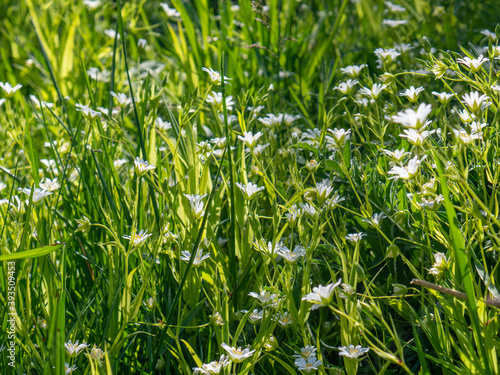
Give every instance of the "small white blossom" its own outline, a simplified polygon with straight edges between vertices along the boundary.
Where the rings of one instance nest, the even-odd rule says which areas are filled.
[[[482,55],[479,55],[478,58],[472,59],[470,59],[467,55],[466,57],[457,59],[457,63],[463,64],[464,65],[468,68],[470,72],[475,73],[479,70],[484,62],[488,61],[489,60]]]
[[[17,84],[17,85],[13,87],[9,82],[3,83],[4,82],[0,82],[0,89],[1,87],[3,91],[5,96],[8,98],[12,97],[15,93],[17,91],[22,88],[22,85],[21,84]]]
[[[245,199],[250,200],[255,197],[256,194],[265,189],[264,187],[259,187],[255,184],[249,182],[246,186],[237,182],[236,181],[236,186],[241,190],[245,198]]]
[[[341,284],[341,278],[335,283],[331,283],[325,286],[319,285],[318,287],[314,287],[312,292],[303,297],[302,300],[308,302],[313,303],[312,310],[314,310],[322,306],[328,306],[332,300],[335,289],[337,287]]]
[[[343,73],[351,77],[356,78],[360,76],[361,70],[362,70],[368,66],[367,64],[363,64],[361,65],[354,65],[345,67],[340,69],[342,73]]]
[[[123,235],[123,238],[126,239],[130,240],[130,242],[134,245],[132,246],[137,246],[143,243],[148,237],[152,235],[147,233],[147,230],[142,230],[138,233],[134,233],[130,235]]]
[[[221,78],[222,78],[219,72],[215,71],[211,68],[208,68],[202,67],[202,71],[204,71],[208,73],[211,81],[212,81],[212,83],[219,85],[221,84]],[[224,83],[227,84],[231,84],[227,81],[230,80],[232,79],[225,76],[224,77]]]
[[[417,110],[411,109],[407,109],[404,111],[397,113],[397,115],[392,116],[392,121],[400,124],[404,127],[415,129],[419,129],[427,127],[433,121],[427,120],[428,115],[432,112],[432,106],[429,104],[421,103]]]
[[[424,88],[422,87],[414,88],[416,87],[412,86],[410,88],[405,90],[404,92],[400,93],[400,96],[405,96],[413,103],[415,103],[418,99],[419,94],[424,91]]]
[[[195,267],[199,267],[204,260],[210,257],[210,253],[208,253],[204,255],[202,249],[198,249],[197,253],[193,261],[193,266]],[[191,257],[191,253],[188,251],[183,251],[181,252],[182,256],[181,255],[180,259],[188,263]]]
[[[160,5],[163,9],[168,17],[171,18],[177,18],[181,16],[181,15],[176,9],[172,8],[169,7],[168,4],[164,3],[160,3]]]
[[[297,358],[294,363],[298,370],[307,373],[309,373],[318,369],[318,367],[322,365],[322,361],[317,359],[316,357],[308,357],[307,359],[305,358]]]
[[[340,356],[344,356],[348,358],[355,359],[356,359],[368,352],[371,349],[367,348],[363,348],[360,344],[355,347],[351,344],[347,345],[349,346],[344,346],[337,348],[340,350],[339,355]]]
[[[408,165],[403,167],[395,166],[387,173],[394,175],[392,178],[411,179],[415,177],[422,162],[425,158],[425,156],[420,160],[417,155],[409,161]]]
[[[78,340],[74,343],[70,340],[66,343],[65,344],[65,348],[66,352],[70,358],[76,358],[82,350],[88,347],[90,346],[85,342],[81,344],[80,345]]]
[[[454,94],[444,92],[438,93],[440,92],[433,91],[432,94],[436,96],[441,104],[444,105],[448,104],[448,103],[454,95]]]
[[[254,135],[250,132],[244,131],[243,136],[238,136],[238,140],[239,139],[245,142],[246,146],[252,149],[254,148],[258,139],[262,136],[263,136],[263,133],[259,132]]]
[[[48,178],[46,178],[45,181],[46,182],[40,183],[40,187],[45,190],[51,192],[53,192],[59,189],[60,187],[60,185],[57,179],[58,178],[56,178],[52,180]]]
[[[142,176],[148,172],[150,170],[152,170],[156,168],[154,165],[150,165],[147,161],[140,159],[138,158],[140,157],[136,157],[134,161],[135,167],[136,172],[138,176]]]
[[[225,343],[222,343],[221,346],[224,350],[226,350],[231,360],[235,363],[239,363],[250,357],[254,354],[255,350],[250,351],[248,348],[242,349],[241,347],[235,348],[237,347],[231,347]]]

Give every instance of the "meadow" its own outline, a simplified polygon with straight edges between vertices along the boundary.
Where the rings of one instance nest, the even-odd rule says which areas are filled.
[[[500,11],[496,0],[230,0],[77,0],[0,0],[0,374],[239,374],[344,374],[500,375],[499,308],[500,184]]]

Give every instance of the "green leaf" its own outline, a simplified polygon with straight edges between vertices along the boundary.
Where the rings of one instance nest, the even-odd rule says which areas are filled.
[[[61,248],[65,243],[58,244],[50,245],[43,247],[35,249],[19,252],[8,254],[0,255],[0,261],[6,261],[22,259],[26,259],[38,257],[49,254],[50,253]]]

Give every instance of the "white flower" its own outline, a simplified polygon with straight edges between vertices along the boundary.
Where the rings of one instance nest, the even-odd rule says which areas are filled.
[[[129,235],[123,235],[123,238],[126,239],[130,240],[130,242],[134,245],[132,246],[137,246],[143,243],[148,237],[152,235],[147,233],[147,230],[142,230],[138,233],[136,233]]]
[[[267,128],[271,128],[275,126],[280,124],[283,120],[283,115],[281,114],[276,115],[272,114],[268,114],[263,118],[259,118],[258,121],[265,125]]]
[[[471,71],[469,72],[475,73],[479,70],[484,62],[488,61],[489,60],[482,55],[479,55],[479,57],[474,59],[470,59],[467,55],[462,59],[457,59],[457,63],[460,63],[466,66]]]
[[[344,145],[345,141],[349,140],[351,132],[351,129],[347,130],[334,128],[333,130],[331,129],[327,129],[327,131],[333,136],[326,136],[327,142],[331,144],[335,144],[339,147],[341,147]]]
[[[8,98],[12,97],[15,93],[17,91],[21,88],[22,88],[22,84],[18,84],[15,86],[13,88],[9,82],[3,83],[4,82],[0,82],[0,86],[2,89],[6,97]]]
[[[286,327],[290,326],[293,322],[291,315],[287,312],[283,312],[285,313],[280,314],[278,320],[278,324],[282,327]]]
[[[417,155],[414,158],[410,160],[407,166],[402,167],[394,166],[388,173],[388,174],[392,174],[395,176],[390,178],[393,178],[410,179],[414,178],[422,162],[425,158],[425,156],[420,160]]]
[[[358,80],[354,79],[355,80],[350,79],[345,82],[341,82],[338,86],[334,87],[333,90],[337,90],[344,94],[345,95],[351,95],[354,91],[354,86],[358,84],[359,82]]]
[[[322,362],[321,360],[317,360],[317,358],[315,357],[308,357],[307,359],[303,358],[297,358],[294,363],[298,370],[307,373],[317,370],[319,366],[321,366]]]
[[[492,103],[488,100],[490,99],[486,94],[480,95],[480,93],[476,91],[469,94],[465,93],[462,97],[464,101],[464,102],[468,107],[471,112],[476,113],[481,112]]]
[[[116,94],[116,93],[111,91],[110,94],[115,98],[116,98],[120,106],[121,107],[125,107],[131,103],[131,99],[125,94],[124,93],[120,93]]]
[[[33,191],[32,203],[36,204],[40,202],[46,197],[54,193],[51,192],[43,189],[37,188]],[[31,194],[31,189],[27,188],[21,189],[20,187],[18,190],[24,193],[29,197]],[[28,201],[25,202],[28,203]]]
[[[351,344],[347,345],[349,346],[344,346],[337,348],[340,350],[339,355],[340,356],[344,356],[348,358],[355,359],[356,359],[361,356],[368,352],[371,349],[367,348],[363,348],[360,344],[355,347]]]
[[[204,204],[202,200],[206,195],[206,194],[202,195],[194,194],[195,195],[185,194],[184,195],[189,201],[191,208],[191,212],[194,219],[198,219],[202,217],[205,213],[204,208]]]
[[[54,106],[54,104],[52,103],[48,103],[44,101],[40,101],[36,96],[32,95],[29,96],[29,97],[32,102],[36,107],[40,109],[43,106],[49,108],[53,108]]]
[[[164,131],[171,129],[172,125],[170,122],[166,121],[165,122],[162,118],[158,117],[155,122],[157,128]]]
[[[314,310],[322,306],[328,306],[333,298],[333,294],[335,290],[335,288],[341,284],[341,278],[335,283],[331,283],[326,286],[319,285],[318,287],[314,287],[312,292],[303,297],[301,301],[305,301],[313,303],[312,310]]]
[[[250,182],[246,186],[237,182],[236,181],[236,186],[241,190],[245,198],[245,199],[250,200],[257,194],[261,191],[265,189],[264,187],[258,187],[257,185]]]
[[[197,253],[194,259],[193,264],[194,267],[199,267],[204,260],[210,257],[210,253],[203,255],[203,251],[202,249],[198,249]],[[180,259],[188,263],[191,257],[191,253],[188,251],[183,251],[181,252],[182,256],[181,255]]]
[[[245,142],[246,146],[252,149],[254,148],[258,139],[262,136],[263,136],[263,133],[259,132],[254,135],[250,132],[244,131],[243,136],[238,136],[238,140],[239,139]]]
[[[254,309],[252,313],[249,316],[249,321],[253,324],[257,323],[259,321],[263,318],[263,310]]]
[[[220,93],[212,91],[212,94],[207,96],[206,102],[213,104],[216,109],[218,110],[222,110],[223,106],[223,97],[222,93]],[[228,111],[232,110],[234,103],[232,100],[232,96],[227,96],[226,99],[226,107]]]
[[[65,373],[66,375],[70,374],[77,369],[77,366],[75,365],[70,366],[68,363],[65,363]]]
[[[448,103],[454,95],[455,94],[452,94],[444,92],[438,93],[440,92],[433,91],[432,94],[438,97],[439,102],[443,105],[449,104]]]
[[[80,345],[78,340],[74,343],[70,340],[66,343],[65,344],[65,348],[66,352],[70,358],[76,358],[82,350],[88,347],[90,346],[85,342],[81,344]]]
[[[172,8],[169,7],[168,4],[164,3],[160,3],[160,5],[163,9],[168,17],[172,18],[176,18],[181,16],[181,15],[176,9]]]
[[[157,168],[153,165],[151,165],[146,161],[142,159],[139,159],[139,157],[136,157],[134,161],[136,173],[139,177],[145,174],[150,170]]]
[[[413,129],[404,129],[404,134],[400,134],[400,137],[407,138],[410,143],[416,146],[422,146],[426,139],[435,132],[435,130],[429,131],[420,131]]]
[[[365,219],[367,218],[363,218],[362,221],[366,222],[371,225],[375,227],[377,227],[379,226],[382,219],[386,217],[387,216],[383,213],[374,213],[371,218]]]
[[[339,205],[339,203],[345,200],[345,198],[340,196],[338,193],[339,192],[335,192],[333,197],[329,199],[325,202],[326,206],[330,209],[334,209],[335,207]]]
[[[114,161],[113,160],[113,164],[115,168],[118,168],[122,166],[128,162],[127,159],[118,159]]]
[[[52,180],[48,178],[46,178],[44,183],[40,183],[40,187],[45,190],[51,192],[53,192],[60,188],[60,185],[57,179],[58,178],[56,178]]]
[[[202,67],[202,71],[204,71],[208,73],[211,81],[212,81],[212,83],[219,85],[221,84],[221,78],[222,78],[219,72],[213,70],[212,68],[208,68]],[[224,83],[227,84],[231,84],[228,82],[226,82],[232,78],[229,78],[224,76]]]
[[[429,271],[430,274],[437,276],[448,269],[449,263],[449,259],[447,258],[446,257],[444,253],[439,252],[434,254],[434,257],[435,261],[432,268]]]
[[[384,3],[387,7],[389,11],[394,12],[392,13],[402,12],[406,11],[406,7],[405,9],[404,7],[393,3],[389,1],[384,1]]]
[[[354,244],[355,244],[360,241],[361,241],[364,236],[366,236],[366,234],[362,232],[357,233],[349,234],[344,238]]]
[[[289,212],[285,213],[289,226],[293,229],[295,227],[300,214],[301,214],[301,210],[296,207],[298,206],[294,205],[290,208]]]
[[[396,43],[395,42],[394,47],[398,52],[403,53],[407,52],[408,51],[413,48],[413,45],[408,43],[399,43],[401,44]]]
[[[84,0],[83,3],[87,8],[92,10],[95,9],[100,6],[100,0]]]
[[[420,208],[424,208],[429,209],[434,211],[438,209],[441,204],[444,200],[444,198],[441,194],[434,199],[431,199],[427,200],[426,198],[422,198],[422,202],[418,204]]]
[[[137,45],[139,48],[144,49],[146,47],[147,43],[148,42],[144,39],[139,39]]]
[[[400,52],[399,52],[393,48],[385,49],[381,48],[377,48],[374,52],[374,53],[378,58],[379,67],[381,67],[385,64],[388,64],[394,61],[400,54]]]
[[[292,357],[299,358],[303,358],[316,357],[316,354],[317,348],[313,346],[309,345],[306,346],[300,349],[301,351],[301,353],[292,355]]]
[[[317,199],[319,204],[323,204],[327,199],[333,191],[333,189],[330,185],[330,181],[326,180],[322,182],[317,184],[315,190]]]
[[[462,128],[460,129],[452,129],[453,132],[455,136],[459,142],[465,145],[472,143],[474,140],[478,139],[482,139],[482,137],[483,133],[479,131],[473,132],[472,130],[470,134],[464,129]]]
[[[120,34],[118,33],[113,29],[106,29],[108,30],[104,30],[104,32],[109,38],[114,39],[115,39],[115,36],[119,41],[120,39]]]
[[[225,343],[221,343],[221,347],[227,351],[230,359],[235,363],[239,363],[250,357],[254,354],[255,350],[250,351],[248,348],[242,349],[241,347],[235,348],[237,347],[231,347]]]
[[[284,113],[286,114],[280,114],[283,118],[283,123],[284,121],[285,125],[290,126],[292,123],[301,118],[301,116],[299,115],[292,115],[288,114]]]
[[[319,213],[319,212],[315,207],[308,203],[302,204],[304,203],[300,203],[300,205],[304,213],[305,213],[309,216],[311,220],[314,220]]]
[[[319,163],[315,160],[310,160],[310,161],[306,163],[306,167],[309,171],[310,172],[315,172],[319,167]]]
[[[90,355],[93,360],[100,361],[104,356],[104,352],[99,348],[94,345],[95,346],[91,349],[91,353]]]
[[[361,64],[363,65],[354,65],[345,67],[340,69],[342,73],[343,73],[354,78],[360,77],[359,76],[360,74],[362,69],[366,68],[369,65],[365,64]]]
[[[230,363],[229,359],[223,354],[218,361],[213,361],[207,364],[203,364],[201,368],[197,367],[193,368],[194,374],[198,374],[199,373],[205,375],[220,374],[222,368],[228,366]]]
[[[75,106],[77,111],[82,112],[85,117],[89,120],[93,120],[98,118],[102,115],[98,112],[93,110],[87,106],[79,104],[76,104]]]
[[[402,150],[398,150],[392,151],[384,149],[381,151],[388,156],[389,156],[398,162],[401,162],[406,155],[410,154],[409,152],[405,152],[405,151],[404,147]]]
[[[382,23],[383,25],[387,25],[393,28],[397,27],[398,26],[403,25],[409,22],[407,21],[409,20],[396,20],[384,19]]]
[[[413,86],[409,87],[411,88],[405,90],[404,92],[400,93],[400,96],[405,96],[413,103],[417,101],[418,99],[419,94],[424,91],[424,87],[420,87],[416,88]]]
[[[497,39],[496,33],[490,31],[486,29],[484,31],[483,29],[480,33],[484,35],[493,42],[495,42]]]
[[[262,290],[259,294],[255,292],[250,292],[248,295],[259,300],[259,301],[263,307],[266,307],[274,304],[277,299],[277,295],[266,290]]]
[[[97,81],[107,82],[110,80],[111,74],[109,71],[105,70],[101,72],[98,68],[92,67],[87,70],[87,72],[88,76],[93,79]]]
[[[387,85],[383,84],[374,84],[371,89],[364,87],[359,90],[360,94],[365,96],[374,100],[378,99],[380,95],[385,88],[387,88]]]
[[[432,106],[429,104],[421,103],[417,110],[411,109],[406,109],[405,111],[399,112],[398,111],[397,115],[392,116],[392,121],[400,124],[404,127],[415,129],[419,129],[427,127],[433,121],[427,120],[428,115],[432,112]]]
[[[277,254],[284,258],[287,261],[292,264],[296,263],[299,259],[305,255],[306,255],[306,251],[302,246],[298,245],[294,248],[293,252],[286,247],[285,246],[281,247],[277,250]]]

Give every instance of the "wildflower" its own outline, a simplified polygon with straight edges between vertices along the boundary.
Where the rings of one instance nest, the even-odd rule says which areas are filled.
[[[93,110],[87,106],[79,104],[76,104],[75,106],[77,111],[82,112],[85,117],[89,120],[93,120],[98,118],[102,115],[98,112]]]
[[[3,83],[4,82],[0,82],[0,86],[2,89],[4,93],[4,95],[8,98],[12,97],[15,93],[17,91],[22,88],[22,84],[18,84],[15,86],[13,88],[9,82]]]
[[[81,344],[80,345],[78,340],[74,343],[70,340],[66,343],[65,344],[65,348],[66,352],[70,358],[76,358],[82,350],[88,347],[90,346],[85,342]]]
[[[374,100],[378,99],[384,89],[388,86],[384,84],[373,84],[372,88],[370,89],[365,87],[361,88],[359,92],[363,95]]]
[[[207,364],[203,364],[201,368],[197,367],[193,368],[194,374],[198,374],[199,373],[205,375],[218,374],[221,372],[222,368],[228,366],[230,363],[229,359],[223,354],[218,361],[213,361]]]
[[[304,203],[300,203],[301,209],[302,207],[303,212],[307,214],[311,220],[313,220],[319,215],[320,211],[319,211],[312,205],[308,203],[302,204]]]
[[[354,79],[355,80],[350,79],[345,82],[341,82],[338,86],[334,87],[333,90],[337,90],[344,94],[345,95],[349,95],[353,94],[354,90],[354,86],[358,84],[359,82],[358,80]]]
[[[97,361],[101,361],[101,360],[104,356],[105,353],[99,348],[95,345],[94,346],[91,350],[90,356],[93,360]]]
[[[70,366],[68,363],[65,363],[65,373],[66,375],[70,374],[77,369],[77,366],[75,365]]]
[[[433,121],[427,120],[428,115],[432,112],[432,106],[429,104],[422,103],[416,111],[413,109],[407,109],[401,112],[398,112],[397,115],[392,116],[392,121],[400,124],[404,127],[415,129],[419,129],[427,127]]]
[[[313,303],[312,310],[314,310],[322,306],[328,306],[332,300],[334,291],[337,286],[341,284],[341,278],[335,283],[331,283],[326,286],[319,285],[318,287],[314,287],[312,292],[303,297],[301,301],[305,301]]]
[[[251,291],[248,295],[259,300],[259,301],[263,307],[267,307],[273,305],[277,298],[277,295],[266,290],[262,290],[260,293],[252,292]]]
[[[490,31],[486,29],[484,31],[483,29],[480,33],[484,35],[494,43],[497,39],[496,33]]]
[[[377,227],[379,226],[382,219],[386,217],[387,216],[383,213],[374,213],[371,218],[365,219],[367,218],[362,219],[362,221],[366,222],[371,225],[375,227]]]
[[[317,360],[317,358],[315,357],[308,357],[307,359],[303,358],[297,358],[294,363],[298,370],[307,373],[317,370],[319,366],[321,366],[322,362],[321,360]]]
[[[40,328],[45,329],[47,328],[47,324],[46,320],[40,317],[37,317],[37,324]]]
[[[210,257],[210,253],[203,255],[203,250],[199,248],[194,259],[193,264],[194,267],[199,267],[204,260]],[[188,251],[183,251],[181,252],[182,256],[181,255],[180,259],[188,263],[191,257],[191,253]]]
[[[406,155],[410,154],[409,152],[405,152],[405,151],[404,147],[402,150],[398,150],[392,151],[384,149],[381,151],[388,156],[389,156],[398,162],[401,162]]]
[[[317,184],[315,190],[316,195],[318,202],[320,205],[324,203],[332,192],[333,192],[333,188],[330,185],[330,181],[326,180],[322,182]]]
[[[434,254],[434,257],[435,261],[432,267],[429,271],[430,274],[437,276],[444,272],[448,269],[449,265],[449,259],[447,258],[446,257],[444,253],[439,252]]]
[[[202,200],[206,195],[206,194],[202,195],[194,194],[195,195],[184,194],[184,195],[189,201],[191,208],[191,212],[194,219],[197,219],[202,218],[205,212],[204,209],[204,204]]]
[[[306,167],[309,171],[310,172],[315,172],[319,167],[319,163],[315,160],[309,160],[311,161],[307,162]]]
[[[405,90],[404,92],[400,93],[400,96],[405,96],[413,103],[415,103],[418,99],[419,94],[424,91],[424,88],[422,87],[414,88],[416,87],[412,86],[410,88]]]
[[[479,55],[478,57],[479,58],[471,59],[467,56],[466,56],[462,59],[457,59],[457,63],[460,63],[464,65],[468,68],[471,73],[476,73],[481,67],[484,62],[488,61],[483,55]]]
[[[400,137],[407,138],[410,143],[416,146],[422,146],[425,141],[429,136],[435,132],[434,130],[430,131],[420,131],[413,129],[404,129],[404,134],[400,134]]]
[[[54,193],[44,190],[45,189],[36,188],[33,192],[32,202],[35,204],[39,203],[46,197]],[[18,190],[24,193],[29,196],[31,196],[31,189],[27,188],[21,189],[20,187]]]
[[[84,0],[83,3],[87,8],[91,10],[95,9],[100,6],[100,0]]]
[[[438,59],[430,70],[436,77],[436,79],[438,79],[442,77],[446,72],[448,67],[446,67],[448,66],[439,60]]]
[[[413,48],[412,44],[406,43],[402,43],[400,44],[396,43],[395,42],[394,47],[398,52],[403,53],[404,53],[408,51]]]
[[[292,115],[288,114],[284,113],[286,114],[279,114],[282,115],[283,120],[282,120],[285,125],[290,126],[292,123],[301,118],[301,116],[299,115]]]
[[[434,199],[430,199],[428,200],[425,198],[423,198],[421,203],[417,204],[422,208],[425,208],[434,211],[438,209],[441,204],[444,200],[444,198],[441,194]]]
[[[382,22],[383,25],[386,25],[391,27],[394,28],[401,25],[408,23],[408,20],[398,20],[384,19]]]
[[[348,358],[355,359],[356,359],[368,352],[371,349],[367,348],[363,348],[360,344],[355,347],[351,344],[347,345],[349,346],[344,346],[337,348],[340,350],[339,355],[340,356],[344,356]]]
[[[168,4],[164,3],[160,3],[160,5],[166,13],[167,17],[172,18],[177,18],[181,16],[181,14],[175,9],[169,7]]]
[[[334,142],[337,146],[342,147],[346,141],[350,138],[351,129],[347,130],[343,129],[339,129],[335,128],[336,129],[327,129],[327,131],[333,136],[327,136],[326,138],[328,143],[330,143],[330,144]]]
[[[52,180],[48,178],[46,178],[45,181],[46,182],[40,183],[40,187],[44,190],[51,192],[53,192],[60,188],[60,185],[57,179],[58,178],[56,178]]]
[[[345,283],[341,283],[342,291],[338,291],[338,294],[340,298],[347,299],[348,297],[348,296],[352,295],[356,292],[354,288],[350,285]]]
[[[340,69],[342,73],[343,73],[354,78],[360,77],[359,76],[360,74],[362,69],[366,68],[369,65],[365,64],[361,64],[363,65],[354,65],[345,67]]]
[[[220,93],[212,91],[212,95],[208,94],[206,101],[209,103],[213,104],[214,106],[217,110],[221,110],[223,108],[223,104],[222,102],[223,98],[222,93]],[[226,99],[226,107],[228,111],[232,110],[234,103],[232,100],[232,96],[227,96]]]
[[[87,70],[87,72],[88,76],[93,79],[97,81],[108,82],[110,79],[111,73],[106,70],[100,71],[98,68],[92,67]]]
[[[91,223],[89,219],[85,216],[83,216],[83,219],[75,219],[78,225],[77,229],[74,233],[79,232],[86,233],[90,230],[91,226]]]
[[[143,243],[148,237],[152,235],[151,233],[149,234],[148,235],[147,230],[142,230],[138,233],[134,233],[130,235],[123,235],[123,239],[129,239],[133,246],[137,246]]]
[[[169,225],[167,224],[163,230],[164,234],[163,235],[163,242],[167,244],[170,244],[177,240],[178,236],[179,235],[173,234],[173,233],[169,231]]]
[[[293,323],[293,321],[290,314],[287,312],[285,312],[280,314],[278,319],[278,323],[280,326],[285,328],[289,326]]]
[[[358,232],[360,233],[349,234],[344,238],[348,240],[352,243],[355,244],[360,241],[361,241],[364,236],[366,236],[366,234],[362,232]]]
[[[228,352],[229,357],[233,363],[239,363],[250,357],[254,354],[255,350],[250,351],[248,348],[242,349],[240,348],[242,347],[235,348],[237,347],[231,347],[225,343],[222,343],[221,346],[224,349]]]
[[[104,30],[104,32],[109,38],[113,39],[118,38],[116,39],[120,40],[120,34],[118,33],[113,29],[106,29],[108,30]]]
[[[153,310],[156,308],[157,304],[156,299],[154,297],[150,297],[149,299],[145,301],[145,304],[148,309]]]
[[[296,263],[299,259],[305,255],[306,255],[306,251],[302,246],[298,245],[293,249],[295,250],[292,251],[288,249],[288,248],[284,246],[279,248],[277,251],[278,255],[282,256],[285,260],[292,264]]]
[[[374,53],[378,58],[379,67],[382,67],[383,65],[392,63],[400,54],[400,53],[393,48],[385,49],[381,48],[377,48],[374,52]]]
[[[416,156],[410,160],[407,166],[401,167],[395,166],[387,173],[394,175],[392,178],[410,179],[414,178],[422,162],[425,158],[425,155],[422,159],[418,159],[418,156]]]
[[[36,96],[32,95],[29,96],[29,97],[32,103],[39,109],[43,107],[43,106],[47,108],[53,108],[54,106],[54,104],[52,103],[48,103],[44,101],[39,100]]]
[[[405,9],[404,7],[393,3],[389,1],[384,1],[384,3],[387,7],[389,11],[394,12],[392,13],[402,12],[406,11],[406,7]]]
[[[469,134],[466,130],[461,128],[462,129],[452,129],[453,132],[457,140],[461,143],[465,145],[472,143],[474,140],[478,139],[482,139],[482,137],[483,133],[479,131],[480,132],[472,132]]]
[[[448,104],[448,103],[454,95],[455,94],[452,94],[444,92],[438,93],[440,92],[433,91],[432,94],[436,96],[441,104],[444,105]]]
[[[127,106],[128,105],[132,102],[130,98],[125,94],[124,93],[120,93],[116,94],[116,93],[111,91],[110,94],[115,98],[116,98],[119,104],[122,108]]]
[[[170,129],[171,129],[172,125],[170,122],[166,121],[165,122],[162,118],[158,117],[155,121],[156,127],[161,130],[166,131]]]
[[[208,68],[202,67],[202,71],[204,71],[208,73],[211,81],[212,81],[212,83],[219,85],[221,84],[221,78],[222,78],[219,72],[215,71],[211,68]],[[226,84],[230,84],[230,83],[226,81],[232,79],[224,76],[224,83]]]
[[[257,194],[261,191],[265,189],[264,187],[258,187],[257,185],[250,182],[246,186],[237,182],[236,181],[236,186],[241,190],[245,198],[245,199],[250,200]]]
[[[257,323],[257,322],[263,318],[263,310],[254,309],[250,315],[249,316],[249,321],[253,324]]]
[[[340,205],[338,204],[346,199],[338,194],[338,192],[335,192],[333,197],[329,199],[325,202],[325,204],[329,209],[333,209],[337,206]]]
[[[151,165],[146,161],[142,159],[139,159],[139,157],[136,157],[134,161],[135,166],[136,174],[140,177],[147,173],[150,170],[157,168],[153,165]]]
[[[309,345],[306,346],[300,349],[301,351],[301,353],[292,355],[292,357],[301,358],[306,358],[306,359],[310,357],[316,357],[316,354],[317,348],[313,346]]]
[[[145,48],[147,44],[147,41],[146,40],[141,38],[141,39],[138,40],[137,46],[142,49],[146,49]]]
[[[293,229],[296,225],[298,218],[301,212],[300,213],[300,209],[298,209],[296,205],[295,205],[291,207],[289,212],[285,213],[285,218],[286,216],[289,226],[289,227]]]
[[[276,115],[272,114],[267,114],[265,118],[260,118],[257,120],[266,126],[266,127],[271,128],[275,126],[280,124],[283,120],[283,115],[281,114]]]
[[[118,159],[114,161],[113,162],[114,167],[118,169],[119,168],[128,162],[127,159]]]
[[[464,102],[467,106],[471,112],[476,113],[481,112],[492,103],[488,100],[490,99],[486,94],[480,95],[480,93],[476,91],[469,94],[465,93],[462,97],[464,101]]]
[[[256,145],[257,140],[264,134],[260,132],[259,132],[254,135],[250,132],[244,131],[243,136],[238,136],[238,140],[239,139],[245,142],[246,146],[253,150]]]

